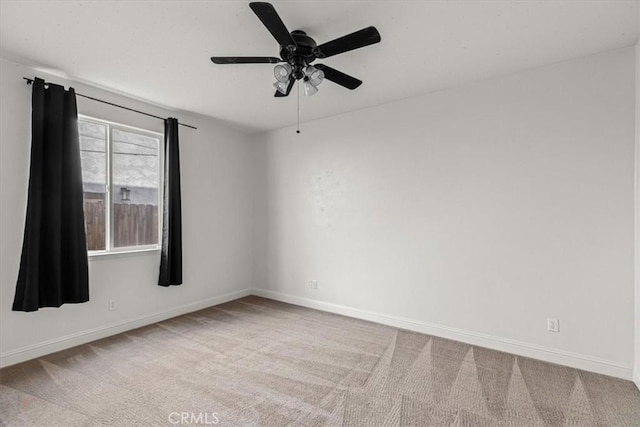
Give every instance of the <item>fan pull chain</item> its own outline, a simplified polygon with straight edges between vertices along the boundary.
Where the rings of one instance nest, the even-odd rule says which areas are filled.
[[[297,80],[297,128],[296,133],[299,134],[300,132],[299,126],[300,118],[300,89],[299,80]]]

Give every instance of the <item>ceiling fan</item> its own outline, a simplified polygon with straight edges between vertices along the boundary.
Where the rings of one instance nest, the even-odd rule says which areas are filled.
[[[371,26],[328,42],[319,45],[303,31],[297,30],[289,32],[271,3],[262,2],[253,2],[248,5],[280,45],[280,58],[272,57],[210,57],[215,64],[245,64],[266,63],[277,64],[274,69],[276,97],[286,97],[290,93],[295,81],[302,80],[306,95],[312,95],[319,91],[317,87],[325,78],[348,89],[354,90],[361,85],[362,81],[323,64],[310,65],[317,59],[322,59],[380,42],[381,38],[379,33],[375,27]]]

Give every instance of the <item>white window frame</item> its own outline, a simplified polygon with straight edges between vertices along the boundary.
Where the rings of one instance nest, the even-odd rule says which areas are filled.
[[[163,146],[164,134],[133,126],[80,114],[78,114],[78,120],[98,124],[106,127],[105,146],[105,167],[106,175],[105,210],[105,250],[88,250],[88,256],[98,256],[142,252],[159,251],[161,247],[163,211],[162,200],[163,202],[164,162],[164,151]],[[114,247],[114,236],[112,232],[114,228],[113,219],[113,195],[112,191],[113,183],[113,175],[112,128],[126,132],[132,132],[159,139],[158,150],[158,244],[119,247]]]

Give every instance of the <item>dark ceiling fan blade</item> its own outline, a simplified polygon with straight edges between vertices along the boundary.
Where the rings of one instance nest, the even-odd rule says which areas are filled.
[[[263,2],[253,2],[249,4],[250,7],[276,40],[281,46],[296,46],[296,42],[294,40],[273,6],[269,3]]]
[[[244,64],[267,63],[278,63],[283,61],[279,58],[271,57],[211,57],[211,61],[217,64]]]
[[[291,78],[288,85],[286,92],[286,94],[283,94],[279,91],[278,90],[276,91],[274,96],[277,97],[285,97],[289,95],[295,82],[295,79]]]
[[[371,26],[366,28],[322,44],[318,46],[313,50],[317,58],[325,58],[342,53],[377,43],[381,41],[381,36],[375,27]]]
[[[319,69],[323,71],[325,79],[329,80],[348,89],[353,90],[360,86],[363,82],[360,80],[339,71],[323,64],[315,64],[314,66]]]

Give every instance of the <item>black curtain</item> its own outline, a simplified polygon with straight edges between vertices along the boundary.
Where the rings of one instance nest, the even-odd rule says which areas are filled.
[[[179,152],[178,121],[174,118],[165,119],[164,146],[164,187],[162,241],[160,271],[158,285],[163,286],[182,285],[182,232],[181,209],[180,170]]]
[[[45,85],[44,80],[36,78],[32,86],[32,133],[31,156],[27,208],[22,251],[13,310],[18,311],[35,311],[42,307],[58,307],[65,303],[81,303],[89,300],[88,281],[88,261],[84,220],[82,176],[79,143],[76,97],[73,87],[66,91],[62,86],[51,84]]]

